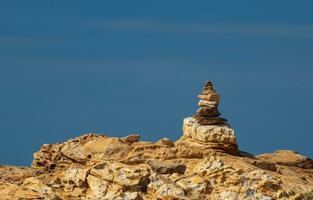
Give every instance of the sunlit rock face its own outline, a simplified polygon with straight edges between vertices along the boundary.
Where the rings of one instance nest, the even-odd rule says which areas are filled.
[[[309,158],[292,151],[283,150],[256,156],[240,151],[238,148],[234,131],[224,118],[219,118],[218,105],[220,98],[213,88],[212,83],[207,82],[199,100],[209,101],[199,103],[200,107],[197,115],[183,119],[183,133],[181,138],[174,142],[167,138],[162,138],[156,142],[140,141],[140,136],[136,134],[129,135],[122,138],[108,137],[104,135],[86,134],[63,143],[43,145],[39,151],[35,153],[31,167],[0,166],[0,199],[7,200],[37,199],[58,200],[149,200],[154,199],[175,200],[203,200],[273,200],[277,199],[288,200],[302,200],[309,199],[313,192],[313,161]]]
[[[233,128],[232,130],[229,126],[223,125],[200,125],[197,121],[197,120],[191,117],[189,118],[185,118],[183,122],[183,133],[184,131],[183,137],[178,141],[181,142],[190,142],[194,144],[194,145],[198,143],[204,145],[213,149],[218,149],[236,153],[238,150],[235,134]]]

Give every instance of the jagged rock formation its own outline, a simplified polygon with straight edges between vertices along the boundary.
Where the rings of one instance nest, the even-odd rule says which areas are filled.
[[[0,166],[0,200],[20,199],[87,200],[105,200],[118,199],[122,200],[159,199],[168,200],[172,199],[223,200],[263,200],[282,199],[303,200],[311,198],[309,193],[313,188],[313,163],[311,159],[291,151],[277,151],[273,153],[255,156],[242,152],[238,149],[234,132],[224,120],[208,124],[199,122],[197,116],[184,119],[184,134],[176,143],[167,138],[163,138],[156,142],[140,141],[139,135],[135,134],[120,138],[111,138],[104,135],[86,134],[63,143],[43,145],[39,151],[34,154],[33,162],[31,167]],[[198,115],[202,117],[213,117],[206,112],[198,111]],[[216,103],[214,109],[215,117],[219,116]],[[220,100],[215,91],[214,101]],[[204,92],[205,96],[214,93]],[[210,84],[210,89],[205,91],[214,91]]]

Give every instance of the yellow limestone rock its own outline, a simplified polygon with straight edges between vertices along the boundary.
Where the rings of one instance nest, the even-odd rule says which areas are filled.
[[[102,163],[97,165],[91,168],[90,173],[90,174],[95,176],[97,177],[101,177],[102,179],[107,181],[113,183],[127,187],[132,187],[137,189],[141,187],[145,187],[148,183],[149,181],[148,177],[150,172],[147,165],[144,164],[135,166],[127,165],[117,162],[104,162]]]
[[[293,200],[297,198],[302,200],[313,189],[313,168],[309,164],[312,160],[297,154],[289,158],[287,152],[270,155],[254,156],[240,152],[234,153],[228,149],[212,149],[206,140],[200,141],[184,135],[174,146],[170,146],[156,143],[138,142],[130,144],[129,150],[124,157],[117,158],[107,157],[100,161],[91,161],[87,156],[85,162],[73,160],[63,168],[59,166],[65,166],[65,159],[59,158],[52,161],[56,165],[53,170],[44,166],[32,168],[33,172],[24,177],[20,175],[24,171],[28,173],[30,168],[1,167],[0,173],[4,179],[0,179],[0,199],[53,199],[96,200],[119,199],[174,199],[195,200],[209,199],[213,200],[220,199],[272,199]],[[129,164],[125,163],[128,154],[141,156],[141,161]],[[94,137],[83,136],[79,137],[82,147],[86,142],[97,141],[100,137]],[[44,154],[53,154],[58,152],[51,152],[41,149],[36,155],[36,159]],[[55,144],[61,152],[62,146],[72,143],[72,139],[62,144]],[[105,144],[119,147],[119,140],[113,139],[113,144]],[[52,163],[51,158],[40,162]],[[18,175],[16,180],[8,178],[14,178],[14,170]],[[301,160],[306,162],[305,166],[298,164]],[[50,151],[57,149],[51,145]],[[272,165],[276,167],[263,167]],[[283,155],[288,157],[283,159]]]
[[[184,135],[185,137],[195,139],[195,140],[210,146],[212,148],[236,151],[238,150],[236,138],[235,134],[233,128],[232,130],[229,126],[223,125],[200,125],[197,121],[197,120],[192,117],[188,117],[190,118],[185,118],[183,122],[183,129]]]

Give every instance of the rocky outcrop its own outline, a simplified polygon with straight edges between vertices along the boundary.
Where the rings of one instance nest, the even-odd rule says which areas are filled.
[[[86,134],[63,143],[43,145],[39,151],[34,154],[33,162],[31,167],[0,166],[0,200],[27,199],[68,200],[136,200],[145,199],[149,200],[158,199],[169,200],[180,199],[187,200],[191,199],[202,200],[270,200],[274,199],[291,200],[302,200],[311,199],[313,186],[313,168],[311,159],[291,151],[277,151],[273,153],[255,156],[242,152],[238,149],[234,132],[225,120],[208,124],[199,121],[197,117],[184,118],[183,135],[178,141],[174,142],[167,138],[163,138],[156,142],[140,141],[139,135],[133,134],[120,138],[108,137],[104,135]],[[207,85],[202,95],[215,94],[210,97],[200,97],[208,101],[215,101],[215,118],[219,117],[217,106],[220,98],[213,88],[212,84]],[[201,117],[212,117],[207,113],[197,111],[207,115]]]
[[[301,155],[296,152],[288,150],[278,150],[273,153],[263,154],[256,156],[261,159],[266,160],[271,163],[275,163],[283,165],[292,166],[301,168],[306,169],[312,169],[313,167],[313,160],[305,156]]]
[[[284,151],[284,155],[277,156],[277,152],[273,154],[264,154],[256,157],[246,156],[242,153],[232,154],[196,144],[179,142],[172,145],[140,141],[136,142],[130,142],[117,138],[110,138],[103,135],[87,134],[60,144],[43,145],[41,149],[34,154],[34,161],[31,168],[24,168],[4,166],[0,168],[0,199],[105,199],[208,199],[212,200],[237,199],[306,199],[305,194],[313,188],[313,167],[308,164],[312,160],[290,151]],[[96,150],[87,148],[89,144],[99,144],[93,148],[100,148]],[[302,166],[298,163],[307,163]]]
[[[185,118],[183,122],[183,129],[184,133],[182,138],[177,142],[187,142],[193,145],[203,145],[210,148],[223,150],[234,153],[238,152],[238,149],[235,135],[233,130],[229,126],[223,125],[200,125],[195,118],[191,117],[189,118]]]

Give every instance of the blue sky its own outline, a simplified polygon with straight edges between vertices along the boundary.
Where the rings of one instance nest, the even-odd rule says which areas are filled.
[[[37,151],[43,143],[56,143],[89,132],[95,132],[118,137],[133,133],[140,133],[143,140],[156,140],[162,137],[168,137],[174,140],[178,139],[182,133],[182,118],[193,115],[197,108],[197,95],[201,90],[205,79],[211,79],[222,98],[220,109],[224,117],[228,119],[236,132],[240,149],[256,154],[270,152],[279,149],[290,149],[312,157],[313,132],[311,125],[313,109],[313,2],[308,0],[294,1],[187,1],[183,0],[163,1],[36,1],[18,1],[0,0],[0,164],[30,165],[33,152]]]

